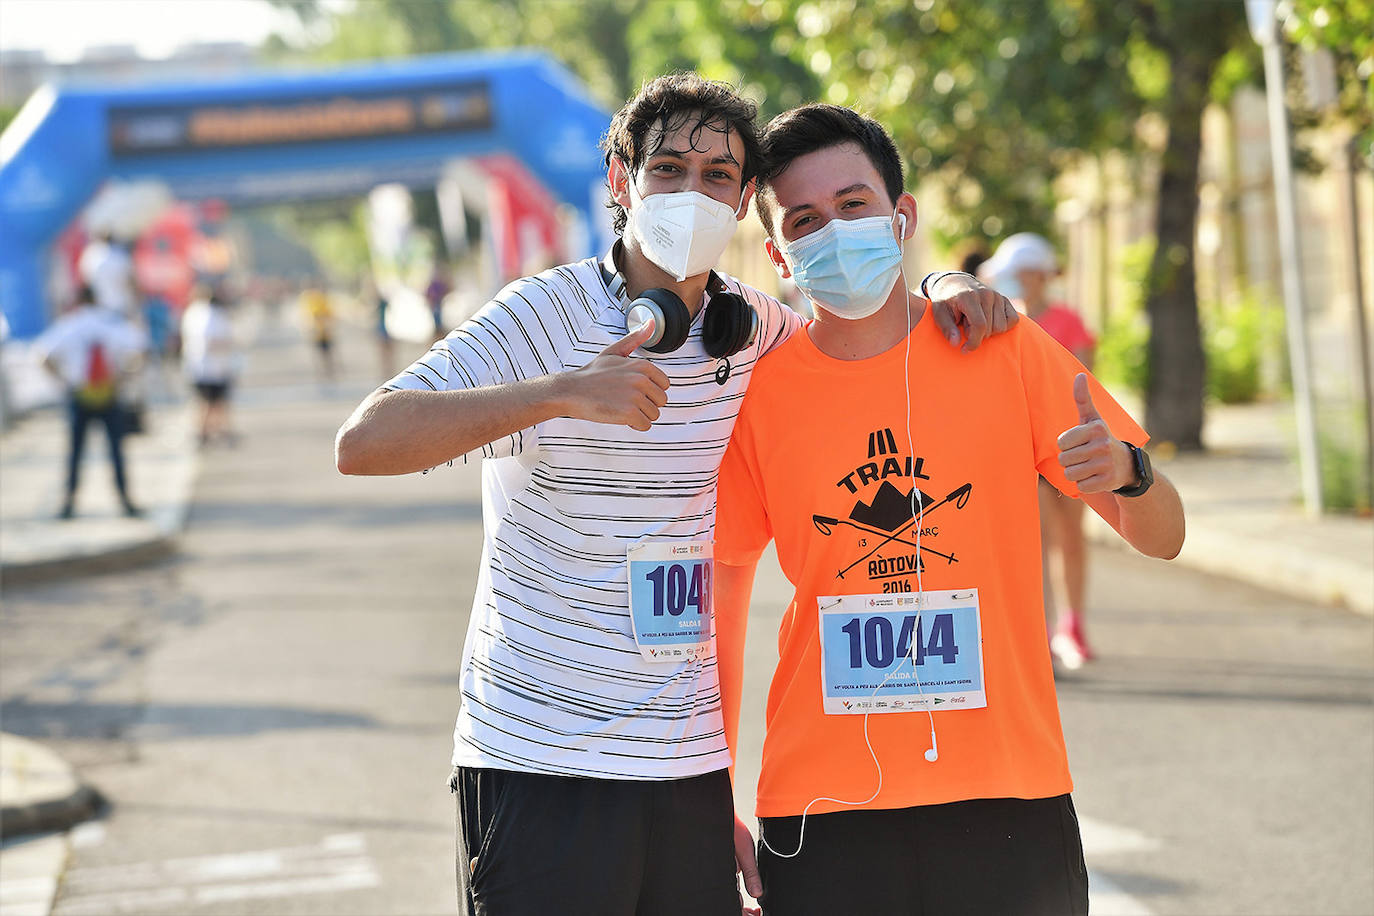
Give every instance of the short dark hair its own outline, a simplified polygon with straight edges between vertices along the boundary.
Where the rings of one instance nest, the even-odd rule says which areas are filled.
[[[758,215],[772,239],[771,211],[775,201],[768,187],[799,156],[846,143],[855,143],[867,156],[877,171],[894,206],[905,187],[903,162],[888,132],[876,121],[845,107],[820,103],[813,103],[789,110],[773,118],[764,129],[761,139],[763,157],[766,164],[760,175],[755,199]]]
[[[708,80],[693,72],[675,72],[657,78],[643,85],[638,94],[616,113],[601,143],[607,169],[613,159],[620,159],[634,172],[657,150],[665,134],[673,131],[695,118],[694,134],[707,129],[719,130],[728,135],[731,128],[737,132],[741,143],[742,186],[759,173],[762,160],[756,125],[757,105],[727,83]],[[627,223],[627,215],[623,207],[608,196],[607,206],[612,212],[614,231],[621,236]]]
[[[988,260],[989,256],[987,252],[981,248],[977,248],[965,254],[960,261],[959,270],[965,273],[976,275],[979,268]]]

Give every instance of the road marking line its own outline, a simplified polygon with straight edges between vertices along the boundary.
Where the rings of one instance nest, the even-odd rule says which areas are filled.
[[[1078,819],[1085,858],[1088,863],[1090,910],[1096,916],[1150,916],[1153,911],[1091,866],[1101,857],[1150,851],[1162,848],[1160,841],[1132,828],[1112,824],[1080,815]]]
[[[1154,912],[1142,903],[1125,892],[1111,880],[1089,868],[1089,892],[1090,904],[1089,911],[1096,916],[1150,916]]]
[[[73,849],[82,849],[93,848],[102,844],[106,837],[106,829],[104,823],[97,821],[88,821],[77,826],[71,830],[68,836],[69,842]]]
[[[382,882],[372,859],[367,855],[363,834],[342,834],[325,837],[319,844],[210,856],[200,856],[115,866],[74,869],[66,874],[56,913],[63,916],[105,913],[138,913],[203,905],[217,902],[345,891],[379,886]]]
[[[21,902],[25,903],[42,899],[50,899],[56,888],[56,879],[52,877],[28,877],[0,881],[0,906],[4,911],[4,916],[9,916],[9,907]]]
[[[1111,824],[1080,815],[1079,822],[1085,854],[1106,855],[1128,852],[1152,851],[1160,848],[1161,844],[1158,840],[1131,828]]]

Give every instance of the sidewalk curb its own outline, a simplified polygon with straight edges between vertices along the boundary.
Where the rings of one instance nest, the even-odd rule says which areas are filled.
[[[187,527],[200,463],[199,454],[188,438],[185,446],[169,453],[174,460],[166,471],[172,478],[164,505],[149,512],[147,531],[140,536],[122,537],[83,547],[66,544],[61,549],[30,557],[4,559],[4,552],[0,552],[0,586],[25,586],[55,581],[65,578],[120,571],[152,563],[174,553],[179,536]],[[188,407],[182,404],[165,417],[174,430],[189,430],[191,421]]]
[[[1315,603],[1338,607],[1368,617],[1374,617],[1374,569],[1352,567],[1351,563],[1317,557],[1309,553],[1296,554],[1283,549],[1283,545],[1259,538],[1248,538],[1205,525],[1189,524],[1182,553],[1172,562],[1205,573],[1267,589]],[[1129,549],[1113,529],[1093,513],[1086,513],[1085,529],[1090,541],[1098,546]]]
[[[0,777],[11,783],[10,792],[20,796],[31,793],[32,799],[0,806],[0,841],[21,835],[62,831],[97,815],[105,801],[95,789],[79,781],[71,766],[51,750],[31,740],[10,734],[2,734],[0,741]]]
[[[94,551],[87,554],[54,557],[25,562],[0,564],[0,581],[6,586],[26,586],[45,583],[72,577],[122,571],[151,563],[174,552],[176,536],[174,532],[132,543]]]
[[[93,819],[105,805],[104,800],[96,790],[89,786],[82,784],[69,796],[26,805],[0,808],[0,840],[6,840],[18,836],[64,831],[85,821]]]

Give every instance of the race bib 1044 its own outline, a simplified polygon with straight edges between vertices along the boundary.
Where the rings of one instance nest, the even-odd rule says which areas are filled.
[[[978,708],[985,707],[981,629],[977,589],[936,592],[822,597],[818,599],[823,701],[826,714],[856,714]]]

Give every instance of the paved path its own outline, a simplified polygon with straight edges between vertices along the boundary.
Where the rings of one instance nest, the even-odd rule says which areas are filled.
[[[1311,600],[1330,602],[1364,614],[1374,613],[1374,525],[1367,519],[1306,519],[1297,503],[1297,479],[1284,438],[1284,410],[1280,404],[1213,410],[1207,431],[1212,453],[1156,461],[1178,485],[1189,511],[1189,541],[1180,562]],[[160,402],[152,416],[151,433],[130,442],[131,471],[138,498],[150,512],[144,521],[119,518],[102,447],[90,449],[80,506],[83,516],[72,522],[55,522],[64,430],[56,412],[34,414],[0,437],[3,495],[0,499],[0,572],[8,589],[47,579],[60,581],[93,569],[143,562],[176,549],[176,536],[185,523],[200,459],[194,446],[188,405],[173,398]],[[254,412],[323,401],[331,427],[375,380],[355,371],[342,385],[325,390],[312,378],[289,328],[269,328],[248,367],[266,371],[286,357],[306,371],[294,383],[277,376],[271,386],[247,390],[240,407]],[[42,902],[66,856],[67,843],[32,837],[7,841],[0,856],[6,874],[0,892],[6,911],[47,912]],[[82,787],[53,792],[65,763],[56,757],[49,770],[16,760],[14,741],[0,743],[0,784],[6,809],[36,811],[55,800],[71,799]],[[1159,841],[1127,824],[1088,817],[1085,833],[1091,859],[1095,846],[1109,850]],[[1097,912],[1147,912],[1147,905],[1099,872],[1094,891]],[[190,523],[213,526],[226,516],[252,523],[242,508],[219,502],[203,489]],[[289,849],[317,849],[301,861],[325,861],[349,835],[331,834]],[[414,483],[391,481],[391,487],[368,484],[369,501],[412,488]],[[364,336],[356,335],[348,348],[359,366],[372,364]],[[50,819],[48,826],[60,830],[91,809],[86,809]],[[320,474],[328,474],[327,441],[321,443]],[[464,606],[471,584],[454,584]],[[259,878],[268,887],[281,878],[264,872]],[[350,873],[359,882],[367,870],[358,864]],[[259,472],[275,473],[264,463]]]

